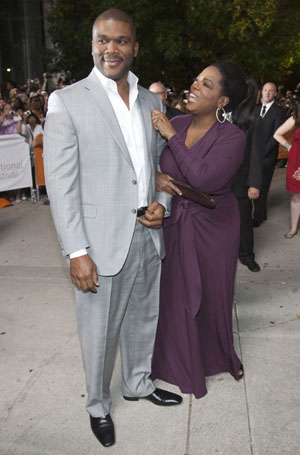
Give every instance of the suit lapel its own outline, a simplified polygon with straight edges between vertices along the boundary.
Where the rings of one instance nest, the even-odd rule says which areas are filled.
[[[129,163],[133,166],[127,146],[125,141],[118,121],[112,106],[110,102],[106,92],[101,83],[93,71],[92,71],[85,81],[85,88],[87,93],[87,97],[90,101],[96,108],[102,117],[110,133],[114,138],[120,149]]]
[[[147,99],[141,91],[139,89],[138,101],[139,107],[142,117],[143,128],[144,130],[144,135],[147,147],[151,148],[152,132],[152,128],[148,126],[152,126],[151,112]]]

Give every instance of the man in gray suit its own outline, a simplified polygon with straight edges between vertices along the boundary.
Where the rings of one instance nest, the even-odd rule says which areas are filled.
[[[46,180],[53,218],[63,252],[70,260],[70,275],[75,286],[77,318],[88,393],[87,406],[93,433],[106,448],[115,442],[114,427],[110,414],[111,401],[110,384],[119,338],[120,342],[122,369],[122,393],[126,400],[133,401],[144,398],[158,405],[177,405],[183,400],[180,396],[155,387],[150,377],[152,356],[158,313],[160,266],[164,251],[161,228],[164,213],[170,204],[169,195],[155,192],[155,176],[159,156],[164,141],[152,126],[151,113],[153,109],[162,109],[157,96],[137,85],[138,78],[129,71],[133,60],[139,51],[132,20],[125,12],[111,8],[98,16],[93,25],[92,53],[95,66],[87,78],[50,95],[44,140]]]

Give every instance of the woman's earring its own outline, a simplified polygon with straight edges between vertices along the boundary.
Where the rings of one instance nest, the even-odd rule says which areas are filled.
[[[220,123],[224,123],[225,121],[225,109],[223,107],[221,108],[218,107],[216,111],[216,117],[218,122]],[[219,115],[219,110],[221,110],[222,114],[222,120],[220,120]]]

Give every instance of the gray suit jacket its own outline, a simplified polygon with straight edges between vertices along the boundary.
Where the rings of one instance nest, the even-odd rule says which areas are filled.
[[[138,199],[137,177],[120,127],[108,97],[98,78],[92,71],[88,77],[62,90],[55,92],[50,96],[44,136],[44,154],[46,183],[53,217],[59,240],[64,254],[68,255],[75,251],[88,247],[88,252],[95,262],[100,275],[108,276],[117,274],[124,264],[135,228]],[[152,109],[162,109],[156,95],[139,86],[138,101],[142,117],[147,148],[146,167],[149,184],[148,189],[148,204],[155,200],[164,203],[169,209],[170,197],[164,193],[155,193],[155,175],[160,154],[165,143],[160,134],[152,127],[151,114]],[[157,230],[150,230],[159,257],[164,258],[164,249],[161,229]]]

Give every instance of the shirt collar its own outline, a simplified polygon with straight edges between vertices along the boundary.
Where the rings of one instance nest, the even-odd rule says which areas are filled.
[[[276,100],[272,100],[272,101],[266,104],[263,103],[263,106],[266,106],[267,109],[269,109],[275,101]]]
[[[106,91],[112,91],[118,93],[117,88],[117,83],[113,80],[103,75],[99,69],[95,66],[94,67],[94,71],[96,75],[100,81]],[[134,99],[136,99],[138,92],[138,87],[137,89],[138,82],[138,78],[135,74],[130,71],[129,71],[127,80],[129,84],[130,88],[130,97],[134,95]]]

